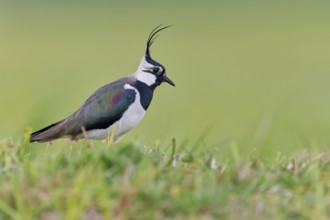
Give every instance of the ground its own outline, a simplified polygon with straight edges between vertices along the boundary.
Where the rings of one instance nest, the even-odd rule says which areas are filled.
[[[138,142],[113,144],[87,141],[82,141],[75,143],[63,141],[59,144],[43,144],[30,146],[27,140],[14,142],[3,140],[0,145],[0,219],[7,219],[201,219],[326,219],[330,218],[329,203],[330,152],[299,152],[288,157],[280,153],[266,159],[252,151],[249,155],[241,155],[238,149],[232,143],[229,157],[223,158],[219,149],[203,150],[199,144],[192,150],[173,139],[170,143],[159,143],[152,146],[145,146]]]

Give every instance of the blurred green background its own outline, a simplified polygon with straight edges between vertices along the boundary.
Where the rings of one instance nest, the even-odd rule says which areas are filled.
[[[176,84],[175,89],[165,84],[157,89],[152,103],[142,123],[126,137],[125,141],[138,140],[148,145],[158,139],[165,142],[174,136],[180,142],[187,141],[194,144],[206,130],[207,135],[203,139],[203,146],[219,147],[226,151],[228,145],[234,143],[245,152],[256,149],[262,153],[286,152],[308,148],[327,148],[330,143],[330,61],[330,4],[326,1],[237,1],[193,1],[186,2],[170,1],[133,1],[129,2],[95,1],[0,1],[0,138],[21,138],[24,127],[31,126],[35,130],[65,117],[79,107],[91,93],[101,86],[135,71],[144,52],[146,39],[151,30],[160,23],[175,25],[162,33],[151,49],[153,58],[165,65],[169,76]]]

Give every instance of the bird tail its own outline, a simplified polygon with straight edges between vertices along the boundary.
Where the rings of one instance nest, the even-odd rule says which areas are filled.
[[[58,122],[57,122],[50,125],[31,134],[30,140],[31,144],[33,142],[48,142],[61,137],[62,135],[62,127],[61,122],[63,122],[63,120]]]

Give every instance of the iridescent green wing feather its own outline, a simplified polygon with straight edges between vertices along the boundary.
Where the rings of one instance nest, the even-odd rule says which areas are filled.
[[[67,126],[63,130],[63,135],[69,134],[76,135],[82,132],[82,126],[87,130],[98,129],[106,129],[120,119],[129,106],[135,101],[136,93],[135,89],[125,89],[123,83],[118,83],[116,84],[110,84],[103,87],[96,91],[74,114],[67,118],[65,123]]]

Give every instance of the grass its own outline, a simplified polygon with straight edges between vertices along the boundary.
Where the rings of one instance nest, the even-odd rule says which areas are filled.
[[[257,219],[326,219],[330,217],[329,207],[330,203],[329,187],[330,167],[330,152],[321,153],[303,152],[288,157],[279,153],[267,159],[257,155],[253,152],[249,155],[241,155],[235,145],[231,145],[232,152],[225,160],[218,149],[202,150],[200,145],[193,152],[186,146],[179,144],[173,139],[170,143],[158,144],[149,147],[136,143],[120,143],[112,146],[105,143],[80,141],[76,143],[67,142],[51,145],[31,145],[23,141],[15,143],[4,140],[0,143],[0,219]]]

